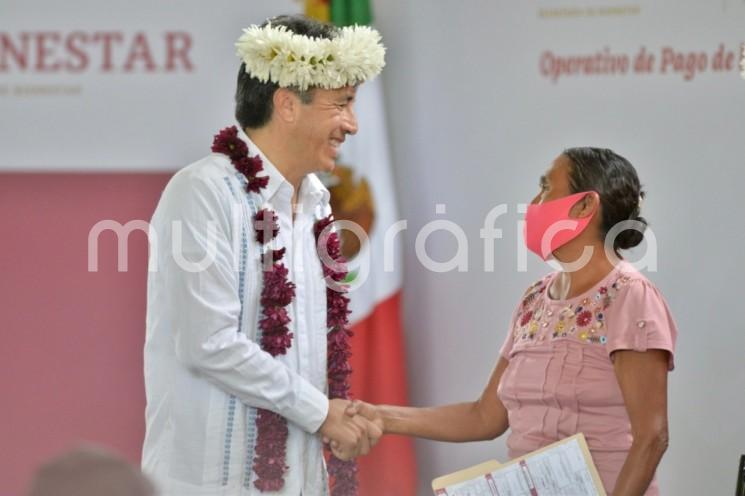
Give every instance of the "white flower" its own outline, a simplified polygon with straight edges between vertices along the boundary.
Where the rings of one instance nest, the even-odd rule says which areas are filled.
[[[354,26],[342,28],[341,36],[337,39],[339,63],[342,73],[342,78],[346,78],[347,84],[354,84],[362,82],[379,73],[383,66],[385,49],[380,43],[380,36],[378,32],[367,26]]]
[[[245,64],[247,73],[263,82],[271,81],[282,87],[295,87],[303,91],[311,87],[320,87],[326,89],[335,89],[364,82],[378,75],[384,66],[385,47],[380,43],[381,37],[377,31],[367,26],[344,27],[339,31],[339,35],[333,39],[315,38],[296,34],[290,31],[284,26],[273,26],[269,23],[263,27],[254,25],[246,29],[236,43],[237,54]]]

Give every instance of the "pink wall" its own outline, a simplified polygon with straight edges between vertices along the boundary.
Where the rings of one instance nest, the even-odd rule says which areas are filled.
[[[87,269],[87,239],[90,228],[100,220],[111,219],[124,223],[134,219],[149,220],[160,193],[171,174],[0,174],[0,381],[0,495],[21,495],[37,463],[83,440],[99,442],[120,452],[138,463],[144,429],[144,394],[142,374],[142,349],[144,333],[147,243],[145,233],[134,231],[129,240],[129,272],[117,272],[117,241],[112,231],[100,235],[99,272],[90,274]]]

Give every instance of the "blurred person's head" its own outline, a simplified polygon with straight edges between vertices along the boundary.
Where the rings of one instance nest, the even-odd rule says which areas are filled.
[[[28,496],[153,496],[157,494],[154,487],[144,475],[134,466],[122,458],[98,447],[87,446],[79,448],[55,458],[43,465],[36,473],[31,484]]]

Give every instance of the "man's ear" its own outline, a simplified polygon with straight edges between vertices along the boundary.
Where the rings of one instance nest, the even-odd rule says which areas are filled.
[[[299,97],[292,91],[285,88],[279,88],[274,93],[273,98],[274,116],[282,121],[286,123],[293,123],[296,121],[300,103],[301,103]]]

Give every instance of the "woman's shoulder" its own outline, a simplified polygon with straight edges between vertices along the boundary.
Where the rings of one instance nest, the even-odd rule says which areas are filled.
[[[609,286],[619,293],[632,294],[648,293],[656,296],[661,297],[659,290],[655,284],[643,273],[637,269],[634,265],[626,261],[621,261],[614,271],[614,276],[609,282]]]
[[[678,332],[675,322],[665,299],[653,283],[643,274],[628,264],[628,267],[622,267],[614,284],[609,290],[608,308],[605,312],[608,332],[606,349],[609,354],[619,350],[631,350],[643,352],[652,349],[666,350],[670,353],[669,370],[674,368],[673,356]]]
[[[539,297],[545,293],[551,281],[555,276],[557,272],[553,272],[546,275],[529,286],[524,292],[521,298],[519,308],[524,309],[532,305]]]
[[[629,263],[623,262],[624,266],[619,268],[617,275],[607,289],[605,296],[605,310],[608,315],[608,322],[618,324],[623,328],[640,328],[648,327],[652,323],[659,328],[669,328],[675,331],[675,325],[670,309],[666,300],[653,282]]]

